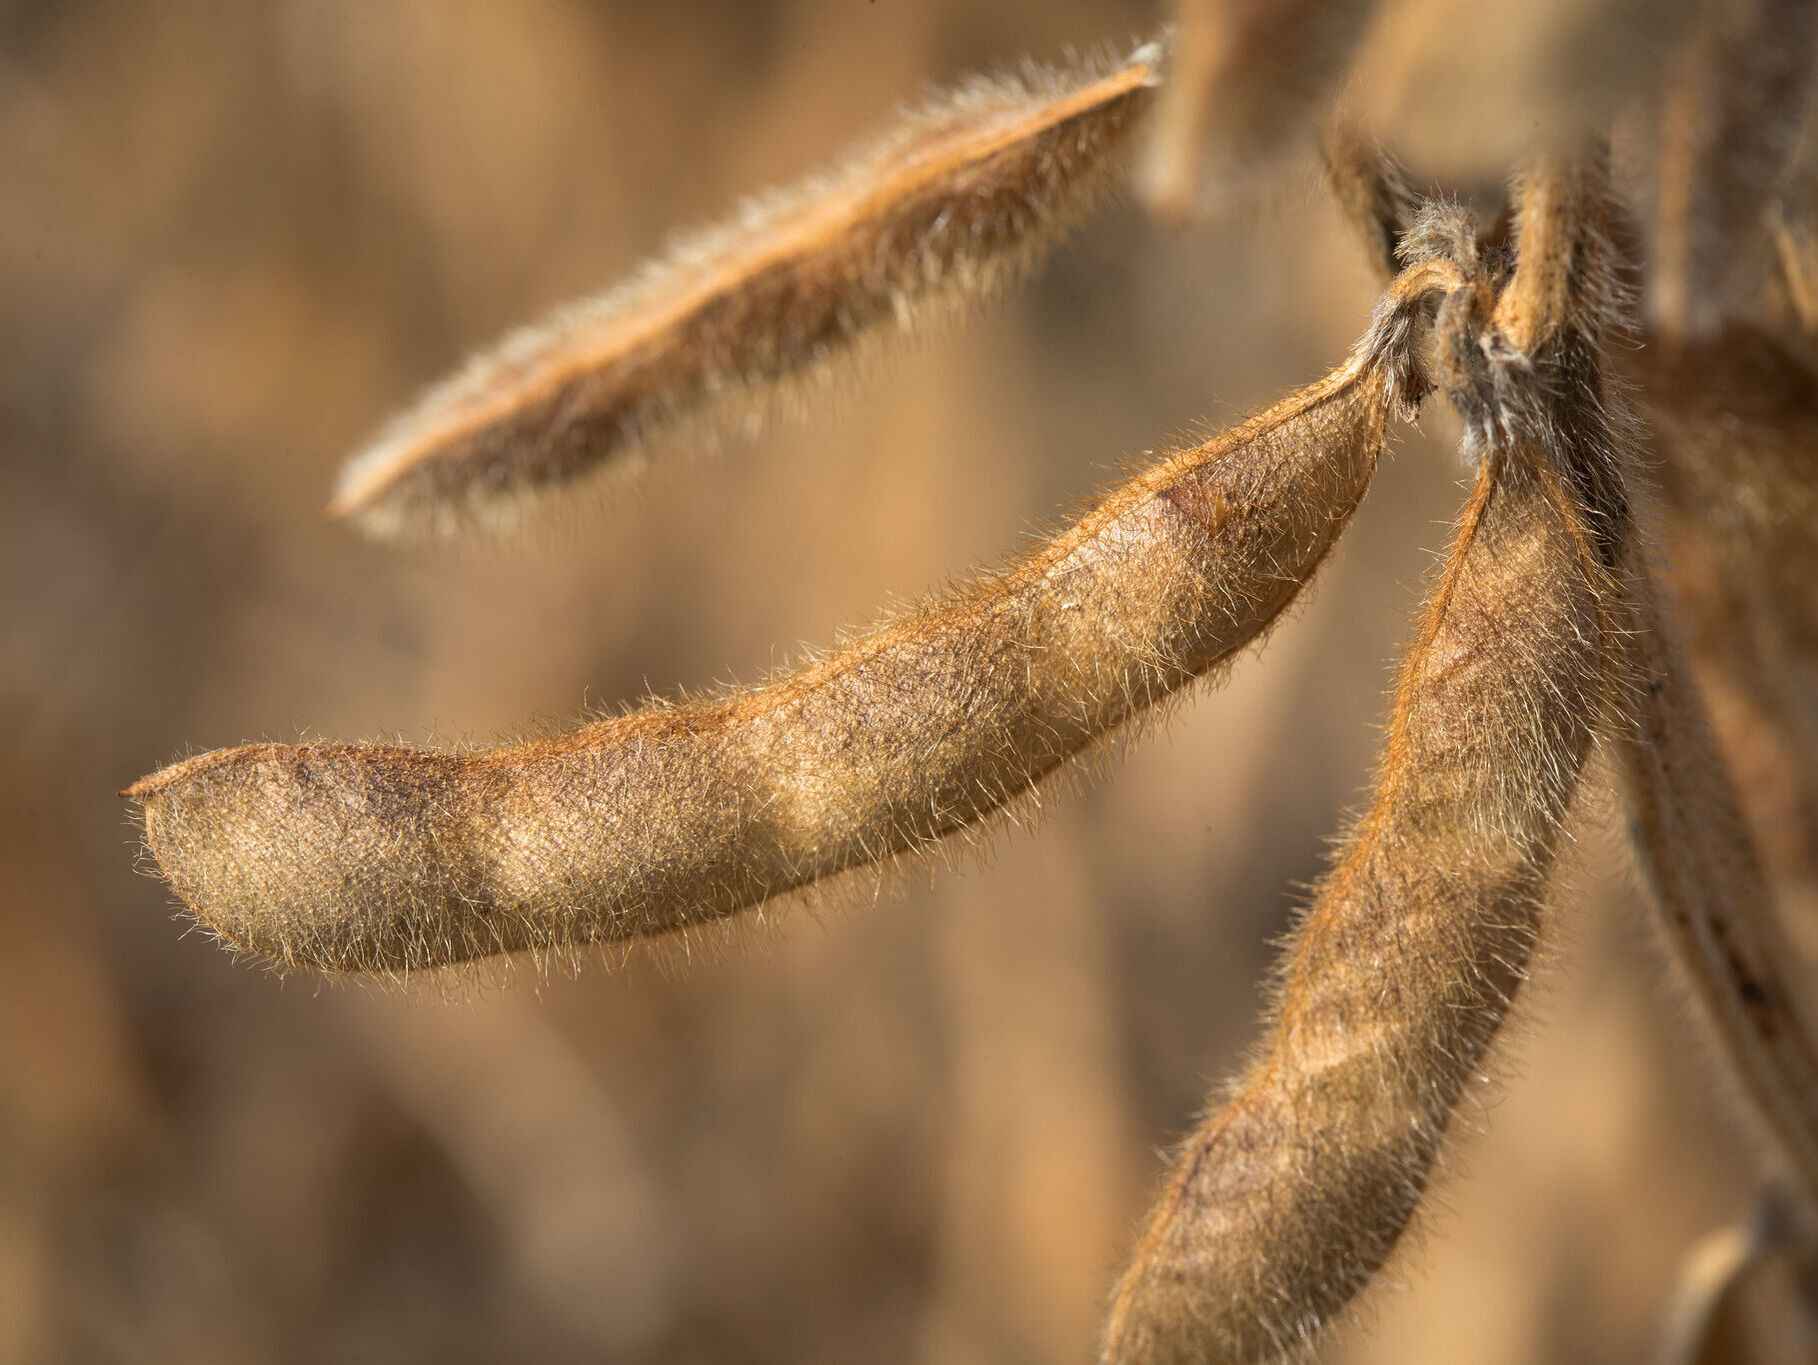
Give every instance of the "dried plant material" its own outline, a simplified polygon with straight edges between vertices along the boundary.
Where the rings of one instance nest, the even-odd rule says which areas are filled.
[[[1517,226],[1515,275],[1498,299],[1493,316],[1494,330],[1503,341],[1528,358],[1527,362],[1490,368],[1489,376],[1515,376],[1536,362],[1543,352],[1556,352],[1560,365],[1580,358],[1568,352],[1598,345],[1619,309],[1608,240],[1607,153],[1590,152],[1570,157],[1549,154],[1536,158],[1521,180]],[[1563,372],[1557,377],[1580,387],[1602,381],[1594,363],[1588,370]],[[1610,458],[1588,461],[1593,467],[1608,468]],[[1598,392],[1578,396],[1600,400]]]
[[[1799,671],[1818,661],[1818,379],[1804,346],[1818,333],[1818,125],[1810,106],[1818,12],[1793,0],[1281,0],[1180,0],[1169,85],[1158,89],[1159,44],[1121,64],[967,88],[821,177],[678,249],[634,284],[510,340],[400,419],[348,473],[335,508],[380,535],[508,526],[538,496],[637,471],[663,443],[737,427],[804,396],[889,336],[961,309],[1014,279],[1111,187],[1153,100],[1159,106],[1142,187],[1158,214],[1177,218],[1283,154],[1345,105],[1324,146],[1329,185],[1391,291],[1368,336],[1340,370],[1225,437],[1167,456],[1032,554],[771,681],[509,745],[442,750],[380,744],[257,745],[194,757],[137,783],[148,849],[193,915],[225,943],[286,968],[402,974],[514,950],[546,955],[761,916],[775,898],[974,836],[1074,760],[1141,725],[1264,633],[1316,571],[1370,482],[1388,419],[1440,386],[1461,415],[1477,486],[1402,671],[1377,791],[1291,941],[1259,1054],[1185,1146],[1111,1312],[1106,1361],[1179,1362],[1301,1355],[1396,1252],[1434,1179],[1454,1113],[1477,1088],[1543,928],[1543,901],[1590,746],[1614,740],[1667,935],[1733,1069],[1806,1194],[1818,1189],[1818,994],[1768,899],[1818,906],[1818,743]],[[1654,423],[1695,675],[1685,668],[1630,505],[1641,481],[1605,368],[1641,257],[1618,266],[1607,154],[1561,158],[1628,115],[1659,176],[1655,343],[1630,360]],[[1761,1228],[1720,1244],[1687,1281],[1679,1354],[1710,1354],[1743,1283],[1770,1258]],[[1415,198],[1382,139],[1420,173],[1478,197],[1529,161],[1518,208],[1484,235],[1459,207]],[[1797,1268],[1809,1306],[1818,1278],[1808,1246]]]
[[[1296,938],[1265,1052],[1221,1110],[1190,1139],[1114,1306],[1104,1359],[1144,1362],[1265,1359],[1305,1342],[1386,1258],[1413,1214],[1452,1111],[1507,1010],[1537,932],[1538,900],[1586,749],[1600,689],[1598,602],[1585,545],[1554,481],[1510,456],[1487,463],[1455,549],[1403,674],[1378,796]]]
[[[1765,1249],[1752,1219],[1749,1224],[1724,1227],[1700,1239],[1685,1255],[1659,1354],[1660,1365],[1713,1365],[1733,1358],[1733,1328],[1729,1322],[1738,1285]]]
[[[1378,0],[1178,0],[1168,82],[1161,96],[1141,175],[1142,196],[1154,214],[1174,223],[1189,217],[1207,192],[1218,196],[1297,135],[1309,130],[1338,87]]]
[[[1517,4],[1486,4],[1479,0],[1383,0],[1378,19],[1359,48],[1347,102],[1366,126],[1421,172],[1467,190],[1500,184],[1512,168],[1549,149],[1573,145],[1607,131],[1618,116],[1654,97],[1678,40],[1704,0],[1530,0]]]
[[[1818,926],[1818,741],[1808,695],[1818,654],[1818,378],[1800,345],[1746,324],[1732,323],[1711,340],[1675,347],[1648,345],[1628,359],[1654,436],[1671,553],[1670,580],[1687,626],[1687,654],[1775,895],[1790,923]]]
[[[1155,464],[1029,558],[767,687],[679,707],[653,707],[556,738],[463,754],[381,745],[262,745],[203,754],[145,779],[126,793],[144,804],[147,844],[185,905],[226,941],[288,967],[398,972],[504,952],[631,938],[712,922],[798,887],[922,848],[987,816],[1254,640],[1294,598],[1328,552],[1374,473],[1416,311],[1445,269],[1413,269],[1381,307],[1375,327],[1342,368],[1232,432]]]
[[[1419,199],[1382,147],[1357,124],[1347,119],[1329,126],[1321,145],[1328,188],[1381,279],[1392,279],[1402,263],[1399,244],[1419,212]]]
[[[1656,337],[1631,360],[1654,431],[1672,546],[1671,575],[1688,622],[1688,658],[1758,847],[1775,901],[1801,925],[1818,922],[1818,740],[1806,690],[1818,652],[1818,377],[1810,347],[1796,334],[1814,315],[1807,229],[1813,185],[1813,75],[1818,54],[1818,16],[1807,4],[1739,0],[1711,10],[1665,107],[1655,288]],[[1747,318],[1763,294],[1793,316],[1790,336]],[[1780,301],[1761,286],[1770,251],[1779,269]]]
[[[1807,337],[1818,337],[1818,205],[1794,205],[1784,200],[1770,209],[1768,223],[1777,275],[1785,296],[1785,307],[1794,325]]]
[[[1818,9],[1807,0],[1719,0],[1707,5],[1677,64],[1661,108],[1657,227],[1652,299],[1655,322],[1670,343],[1712,336],[1740,304],[1758,295],[1770,262],[1769,220],[1772,206],[1806,125],[1818,72]]]
[[[1541,899],[1604,698],[1609,548],[1627,522],[1605,496],[1615,443],[1601,410],[1596,349],[1609,290],[1597,273],[1608,269],[1573,175],[1545,172],[1529,179],[1522,210],[1524,254],[1493,316],[1485,283],[1451,292],[1438,310],[1438,379],[1467,420],[1468,446],[1483,460],[1475,491],[1402,673],[1376,795],[1291,942],[1260,1056],[1183,1148],[1111,1311],[1103,1360],[1144,1363],[1269,1360],[1304,1347],[1387,1259],[1418,1208],[1452,1114],[1513,1002],[1539,931]],[[1585,289],[1566,299],[1555,288],[1561,265]],[[1564,263],[1550,238],[1560,224],[1574,228]],[[1474,251],[1466,219],[1455,236]]]
[[[1702,1237],[1685,1255],[1656,1358],[1658,1365],[1741,1365],[1809,1359],[1812,1344],[1818,1337],[1818,1283],[1813,1282],[1818,1249],[1808,1217],[1785,1188],[1771,1184],[1762,1194],[1751,1217]]]
[[[1643,545],[1628,527],[1627,485],[1634,476],[1615,458],[1584,466],[1606,482],[1582,489],[1587,507],[1596,512],[1613,496],[1622,515],[1605,517],[1605,562],[1613,571],[1610,648],[1622,678],[1616,732],[1640,855],[1655,891],[1666,936],[1740,1082],[1807,1188],[1818,1192],[1818,1054],[1810,1021],[1798,1013],[1797,959],[1784,942],[1748,832],[1657,599]],[[1573,163],[1542,161],[1524,184],[1515,278],[1497,303],[1497,332],[1523,351],[1549,345],[1573,372],[1584,363],[1574,358],[1596,345],[1597,298],[1604,295],[1601,317],[1613,307],[1595,264],[1609,217],[1599,165],[1587,158]],[[1569,402],[1562,432],[1594,418],[1601,400]]]
[[[1604,537],[1605,563],[1614,571],[1608,644],[1622,681],[1615,729],[1639,852],[1654,886],[1666,936],[1742,1086],[1807,1189],[1818,1191],[1818,1056],[1810,1021],[1798,1013],[1797,959],[1785,943],[1723,765],[1662,613],[1643,544],[1628,528],[1626,485],[1634,478],[1620,459],[1589,464],[1604,474],[1624,513]],[[1603,287],[1595,264],[1609,215],[1595,161],[1542,162],[1524,184],[1515,278],[1496,306],[1497,331],[1522,350],[1548,345],[1571,366],[1573,354],[1595,345],[1596,331],[1583,321]],[[1604,490],[1586,486],[1586,506],[1599,509]],[[1583,401],[1572,404],[1582,421],[1590,410]]]
[[[1752,842],[1674,640],[1658,606],[1643,562],[1627,567],[1632,583],[1627,634],[1628,714],[1620,739],[1632,824],[1641,860],[1657,897],[1662,928],[1739,1082],[1805,1189],[1818,1194],[1818,1056],[1812,1019],[1801,1012],[1800,1001],[1811,989],[1797,955],[1785,941]]]
[[[886,332],[914,327],[987,298],[1031,268],[1056,240],[1109,193],[1130,135],[1150,103],[1159,51],[1146,46],[1111,73],[1031,67],[1019,78],[973,81],[907,115],[893,131],[851,154],[834,170],[747,203],[730,224],[685,238],[628,284],[504,339],[391,423],[344,471],[330,511],[384,538],[514,526],[528,498],[589,478],[636,471],[658,434],[705,433],[828,380],[831,368]]]

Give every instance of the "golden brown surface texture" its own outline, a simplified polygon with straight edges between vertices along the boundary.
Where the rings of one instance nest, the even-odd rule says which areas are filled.
[[[653,460],[644,486],[507,550],[386,549],[319,515],[343,463],[404,401],[524,320],[631,275],[683,224],[723,222],[745,195],[800,179],[934,88],[1155,33],[1160,7],[1107,0],[445,3],[441,0],[202,0],[173,6],[0,0],[0,1174],[0,1362],[632,1362],[636,1365],[1001,1365],[1090,1359],[1170,1141],[1191,1131],[1209,1085],[1246,1067],[1269,961],[1372,779],[1398,652],[1467,490],[1455,422],[1437,398],[1398,437],[1318,580],[1224,684],[1171,707],[1105,778],[1043,786],[1040,823],[868,891],[673,936],[649,954],[589,949],[540,980],[527,960],[394,990],[273,977],[192,933],[115,792],[142,775],[211,750],[344,739],[481,757],[507,735],[536,747],[660,693],[694,705],[803,665],[801,650],[900,602],[955,600],[951,576],[1083,516],[1081,499],[1276,404],[1347,354],[1379,287],[1307,157],[1268,199],[1170,235],[1112,204],[997,304],[860,366],[832,406],[751,434],[739,408],[729,450]],[[1325,1361],[1626,1362],[1649,1358],[1683,1250],[1753,1205],[1758,1163],[1661,979],[1605,804],[1558,851],[1558,922],[1531,967],[1493,1107],[1469,1084],[1434,1176],[1438,1201],[1377,1277],[1363,1321],[1321,1341]],[[1508,138],[1534,126],[1498,112],[1426,121],[1496,199]],[[1441,19],[1440,74],[1482,85],[1479,27]],[[1383,0],[1404,38],[1427,0]],[[1497,34],[1537,8],[1495,6]],[[1411,59],[1401,90],[1438,91]],[[1373,28],[1360,51],[1407,55]]]

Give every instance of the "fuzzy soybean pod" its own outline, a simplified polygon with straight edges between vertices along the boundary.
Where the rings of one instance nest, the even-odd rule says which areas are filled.
[[[1604,571],[1577,489],[1546,443],[1531,435],[1491,445],[1446,564],[1401,674],[1377,791],[1289,947],[1261,1055],[1184,1145],[1112,1306],[1102,1359],[1110,1365],[1266,1360],[1301,1349],[1385,1261],[1416,1212],[1451,1117],[1511,1005],[1538,934],[1541,902],[1605,686],[1600,608]]]
[[[1734,788],[1639,546],[1632,546],[1623,568],[1627,586],[1620,644],[1626,685],[1615,735],[1641,869],[1654,892],[1659,925],[1743,1092],[1808,1201],[1818,1198],[1818,1012],[1810,1002],[1810,967],[1788,941]]]
[[[464,753],[375,744],[260,745],[207,753],[153,774],[127,791],[143,805],[147,845],[181,900],[225,941],[289,967],[403,972],[504,952],[634,938],[713,922],[836,874],[917,851],[982,820],[1260,636],[1320,565],[1368,485],[1407,360],[1411,321],[1438,276],[1432,266],[1412,269],[1382,303],[1375,326],[1341,368],[1231,432],[1155,463],[1023,561],[908,613],[822,661],[763,687],[683,706],[654,706],[558,737]]]
[[[1635,699],[1659,708],[1645,726],[1685,745],[1688,719],[1696,731],[1700,696],[1723,762],[1713,769],[1690,744],[1676,763],[1666,749],[1637,747],[1637,802],[1658,785],[1644,774],[1650,764],[1660,779],[1681,772],[1681,795],[1654,799],[1660,811],[1701,792],[1708,810],[1685,820],[1700,836],[1722,826],[1715,808],[1736,801],[1762,858],[1756,870],[1718,835],[1707,851],[1745,874],[1715,879],[1741,915],[1772,929],[1773,917],[1754,908],[1775,901],[1789,926],[1818,915],[1818,727],[1807,698],[1812,668],[1818,661],[1818,375],[1796,345],[1757,327],[1733,321],[1710,343],[1645,348],[1630,359],[1654,442],[1670,554],[1668,576],[1692,678],[1635,690]],[[1805,1118],[1805,1182],[1818,1191],[1818,1108]],[[1667,828],[1649,833],[1647,820],[1635,828],[1676,862],[1693,846]],[[1754,956],[1760,961],[1797,963],[1768,942]],[[1646,664],[1671,667],[1673,650],[1661,645]],[[1818,1105],[1818,1079],[1808,1074],[1804,1090]],[[1800,1085],[1774,1088],[1789,1099],[1800,1095]],[[1678,937],[1685,927],[1669,915],[1669,932]],[[1637,566],[1636,581],[1645,585],[1645,566]],[[1738,1058],[1745,1077],[1756,1070]],[[1811,995],[1794,985],[1788,996]]]
[[[729,222],[681,237],[626,284],[505,337],[392,421],[345,467],[329,511],[379,538],[417,538],[514,529],[530,505],[582,485],[637,475],[657,448],[742,427],[830,382],[889,336],[920,331],[989,297],[1028,273],[1055,243],[1116,188],[1125,150],[1150,105],[1161,50],[1150,44],[1110,69],[1096,63],[973,80],[904,114],[895,126],[798,185],[749,200]]]
[[[1661,606],[1644,545],[1631,531],[1605,537],[1613,576],[1609,652],[1622,677],[1612,719],[1639,860],[1654,890],[1660,928],[1746,1095],[1806,1192],[1818,1192],[1818,1015],[1809,1007],[1809,975],[1778,922],[1762,867],[1696,689],[1689,681],[1672,623]],[[1508,291],[1498,306],[1498,329],[1524,351],[1535,350],[1551,330],[1553,353],[1568,356],[1598,334],[1600,223],[1608,220],[1607,193],[1598,177],[1559,167],[1542,167],[1524,193],[1518,251],[1524,261],[1545,261],[1556,287]],[[1771,484],[1772,461],[1750,450],[1748,425],[1732,419],[1730,437],[1744,452],[1731,464],[1737,485]],[[1565,388],[1560,411],[1583,432],[1596,429],[1594,408]],[[1767,586],[1782,614],[1795,620],[1803,597],[1797,584],[1779,592],[1770,579]],[[1620,450],[1611,448],[1618,481],[1635,481]],[[1683,450],[1665,482],[1671,494],[1686,468]],[[1781,461],[1796,468],[1797,441],[1782,439]],[[1799,527],[1784,535],[1795,549],[1780,556],[1798,562]],[[1653,410],[1671,412],[1680,403],[1661,400],[1657,384]],[[1578,393],[1595,398],[1596,386],[1579,382]]]

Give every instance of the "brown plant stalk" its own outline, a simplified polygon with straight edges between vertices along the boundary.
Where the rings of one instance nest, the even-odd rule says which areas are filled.
[[[1159,218],[1176,223],[1190,216],[1205,193],[1230,189],[1228,182],[1265,163],[1307,131],[1340,84],[1379,0],[1177,0],[1169,79],[1162,90],[1139,176],[1144,201]]]
[[[1400,242],[1419,212],[1420,200],[1380,143],[1352,118],[1341,118],[1324,128],[1320,142],[1327,189],[1365,251],[1366,259],[1383,282],[1393,278],[1401,266]]]

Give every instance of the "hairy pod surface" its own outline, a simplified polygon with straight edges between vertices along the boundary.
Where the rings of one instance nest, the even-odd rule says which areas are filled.
[[[1809,1198],[1818,1198],[1818,1017],[1810,1002],[1811,968],[1787,942],[1735,792],[1639,549],[1624,567],[1629,580],[1623,658],[1627,670],[1623,723],[1618,731],[1633,832],[1643,868],[1655,892],[1662,929],[1737,1078]]]
[[[1660,454],[1661,489],[1682,538],[1681,575],[1691,588],[1693,638],[1715,710],[1707,715],[1640,542],[1623,547],[1623,625],[1615,643],[1626,683],[1617,734],[1634,844],[1652,889],[1662,932],[1735,1078],[1809,1199],[1818,1199],[1818,1010],[1810,1006],[1813,967],[1793,948],[1777,915],[1774,892],[1810,907],[1815,863],[1810,723],[1791,677],[1794,662],[1809,662],[1818,622],[1818,539],[1811,439],[1818,428],[1818,378],[1797,344],[1733,319],[1716,328],[1724,300],[1716,291],[1687,290],[1678,322],[1688,334],[1642,350],[1633,360]],[[1752,784],[1746,799],[1757,826],[1752,830],[1710,726],[1713,713]],[[1724,100],[1727,135],[1768,136],[1742,127]],[[1772,886],[1757,851],[1756,833],[1773,861]],[[1757,18],[1774,14],[1778,5],[1765,0]],[[1751,89],[1746,98],[1785,98]],[[1748,205],[1758,218],[1761,194]]]
[[[765,687],[687,706],[650,708],[551,739],[463,754],[377,744],[260,745],[204,754],[146,778],[126,793],[143,803],[147,844],[181,900],[224,940],[292,968],[403,971],[510,951],[630,938],[711,922],[837,873],[915,851],[987,816],[1259,636],[1297,594],[1335,541],[1374,473],[1394,392],[1407,298],[1390,294],[1369,337],[1342,368],[1235,430],[1153,465],[1032,556],[953,597],[915,610],[833,656]]]
[[[1783,912],[1811,917],[1818,908],[1818,731],[1806,697],[1818,658],[1818,378],[1797,342],[1733,320],[1713,340],[1680,346],[1648,346],[1629,359],[1653,438],[1671,553],[1667,578],[1684,624],[1686,655]]]
[[[1531,248],[1498,300],[1477,264],[1474,236],[1461,216],[1456,240],[1466,283],[1440,303],[1435,353],[1440,382],[1467,420],[1467,445],[1482,467],[1448,561],[1402,670],[1375,798],[1329,873],[1288,949],[1259,1058],[1184,1145],[1112,1306],[1102,1359],[1109,1365],[1268,1360],[1304,1347],[1389,1257],[1420,1205],[1450,1120],[1510,1007],[1539,933],[1542,896],[1602,707],[1608,678],[1605,604],[1625,516],[1609,490],[1610,437],[1600,409],[1595,329],[1578,326],[1572,306],[1596,269],[1595,242],[1576,236],[1569,254]],[[1538,175],[1523,193],[1526,225],[1578,223],[1573,187]]]
[[[1265,1051],[1226,1104],[1187,1143],[1113,1308],[1104,1359],[1113,1363],[1266,1359],[1302,1343],[1380,1267],[1414,1214],[1450,1116],[1509,1007],[1537,933],[1539,900],[1590,737],[1601,689],[1598,570],[1577,509],[1559,484],[1517,453],[1499,453],[1487,462],[1452,555],[1403,672],[1377,796],[1295,938]]]
[[[1151,45],[1111,72],[1030,67],[1021,77],[974,81],[911,111],[895,129],[849,155],[833,170],[747,203],[732,223],[685,238],[628,284],[509,336],[394,420],[344,470],[330,510],[385,538],[513,527],[527,500],[592,476],[636,472],[653,436],[679,428],[702,435],[819,380],[863,341],[986,298],[1032,267],[1058,238],[1110,193],[1131,134],[1150,103],[1159,52]]]

